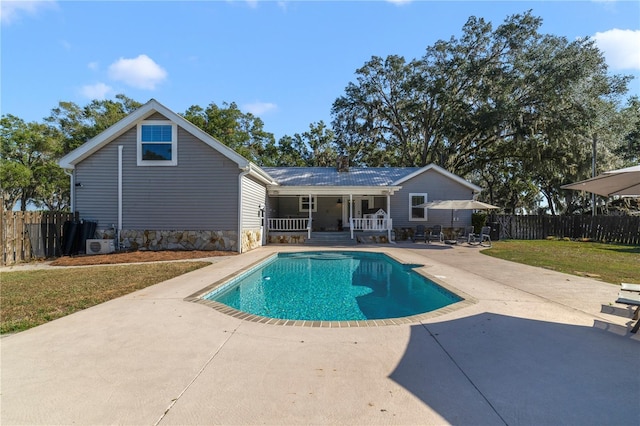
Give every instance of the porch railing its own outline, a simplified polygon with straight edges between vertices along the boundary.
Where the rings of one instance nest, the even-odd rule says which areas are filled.
[[[391,223],[391,219],[373,218],[374,219],[352,218],[352,229],[358,231],[384,231],[390,229]]]
[[[268,229],[271,231],[307,231],[309,227],[309,218],[268,218]]]
[[[269,218],[267,221],[268,231],[306,231],[308,234],[309,239],[310,237],[311,225],[311,219],[307,218]],[[353,240],[353,231],[387,231],[389,235],[389,238],[391,238],[390,234],[392,229],[392,219],[388,218],[369,218],[365,219],[361,218],[351,218],[350,225],[351,237]]]
[[[350,218],[350,229],[351,239],[355,238],[354,237],[354,231],[387,231],[387,236],[390,242],[391,241],[392,219],[390,218],[383,219],[383,218],[362,219],[360,218]]]

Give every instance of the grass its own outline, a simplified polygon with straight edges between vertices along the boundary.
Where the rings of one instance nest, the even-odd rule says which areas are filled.
[[[575,275],[592,277],[609,283],[618,284],[622,282],[640,283],[640,246],[556,240],[508,240],[494,242],[492,248],[481,252],[487,255],[524,264],[545,268]]]
[[[174,262],[119,266],[100,266],[85,268],[74,268],[59,270],[39,270],[8,272],[0,273],[0,303],[3,311],[0,320],[0,333],[8,333],[22,331],[152,285],[211,264],[207,262]]]

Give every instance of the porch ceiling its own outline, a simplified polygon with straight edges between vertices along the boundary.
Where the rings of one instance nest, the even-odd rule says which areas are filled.
[[[329,196],[352,195],[368,195],[373,196],[378,195],[382,196],[391,195],[402,188],[401,186],[268,186],[268,192],[270,196],[289,196],[312,195],[321,196],[325,195]]]

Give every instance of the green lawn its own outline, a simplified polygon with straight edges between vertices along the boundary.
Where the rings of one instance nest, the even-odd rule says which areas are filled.
[[[209,265],[209,262],[175,262],[116,266],[99,266],[84,268],[72,268],[57,270],[37,270],[0,273],[0,304],[2,311],[0,322],[0,333],[7,333],[21,331],[73,313],[194,270]]]
[[[494,242],[491,249],[483,250],[482,254],[529,265],[536,266],[571,274],[583,276],[590,276],[609,283],[618,284],[622,282],[640,283],[640,246],[557,240],[507,240]]]

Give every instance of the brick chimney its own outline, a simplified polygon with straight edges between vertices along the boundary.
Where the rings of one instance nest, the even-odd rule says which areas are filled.
[[[349,172],[349,160],[348,156],[339,156],[337,160],[337,171],[340,172]]]

